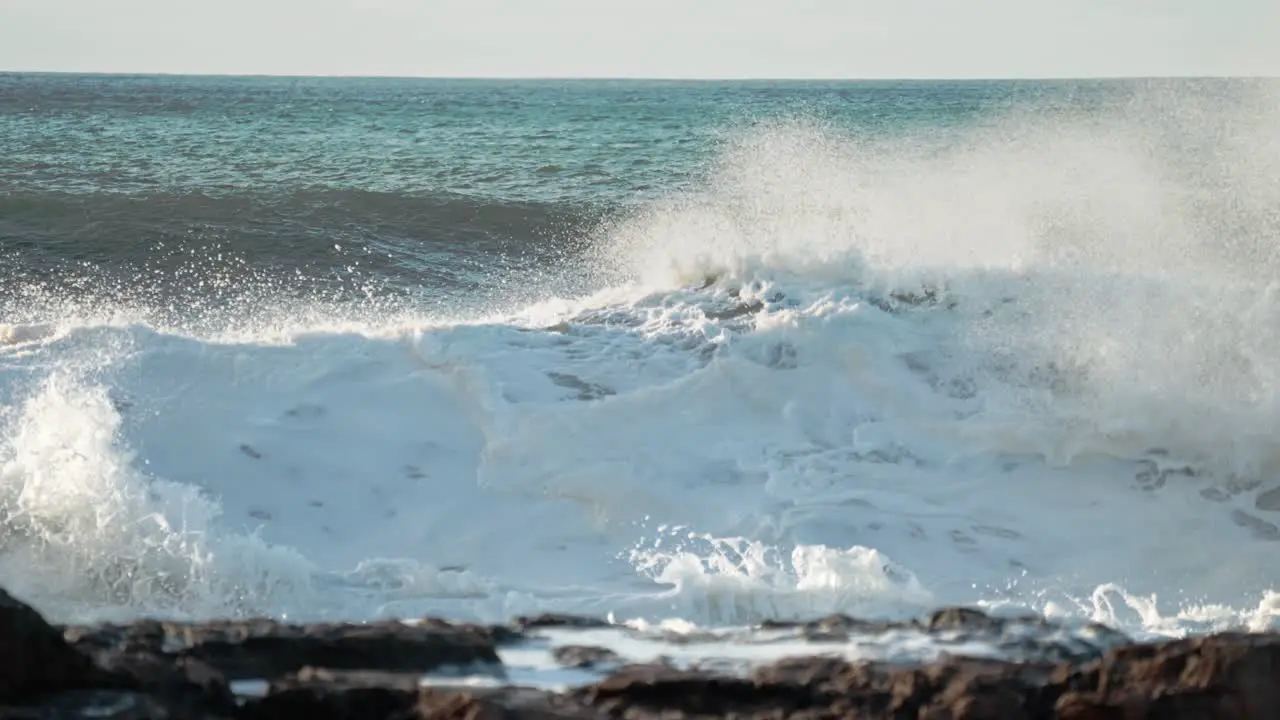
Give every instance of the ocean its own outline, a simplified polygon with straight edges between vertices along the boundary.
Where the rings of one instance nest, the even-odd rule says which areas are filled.
[[[0,74],[0,583],[56,621],[269,616],[297,620],[435,616],[487,621],[549,610],[697,631],[840,613],[869,618],[912,618],[949,604],[1114,627],[1139,638],[1274,627],[1280,610],[1280,287],[1280,83],[1257,80],[898,82],[719,82],[229,78]]]

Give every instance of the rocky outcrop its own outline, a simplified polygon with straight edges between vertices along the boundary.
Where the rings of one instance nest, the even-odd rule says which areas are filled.
[[[88,658],[77,652],[66,643],[60,632],[51,626],[36,611],[0,589],[0,702],[9,702],[38,697],[52,691],[96,686],[104,681]]]
[[[623,659],[614,651],[605,647],[577,645],[569,645],[553,648],[552,654],[556,662],[563,667],[576,668],[589,668],[616,667],[623,664]]]
[[[1073,720],[1110,720],[1114,718],[1157,718],[1179,720],[1197,718],[1280,718],[1280,635],[1229,633],[1153,645],[1134,645],[1118,648],[1096,661],[1077,667],[1062,667],[1056,673],[1053,682],[1064,690],[1056,705],[1057,717]]]
[[[65,629],[66,640],[75,648],[92,657],[107,659],[123,653],[142,653],[201,661],[216,668],[230,680],[272,678],[313,666],[335,669],[368,669],[425,673],[447,666],[490,664],[497,670],[500,662],[494,644],[499,637],[515,637],[497,628],[451,624],[429,620],[415,626],[393,621],[362,624],[332,624],[290,625],[267,620],[205,622],[200,624],[145,621],[134,624]]]
[[[665,662],[627,665],[612,649],[583,644],[550,648],[550,654],[566,668],[606,668],[586,685],[558,693],[509,685],[498,655],[502,644],[546,645],[545,630],[570,635],[610,627],[595,619],[558,616],[519,619],[499,628],[441,622],[293,625],[264,620],[194,624],[145,621],[126,625],[54,628],[30,608],[0,590],[0,718],[238,718],[268,720],[277,718],[407,720],[418,718],[535,718],[539,719],[668,718],[866,718],[1130,720],[1280,718],[1280,635],[1231,633],[1153,644],[1099,644],[1094,650],[1068,645],[1069,659],[1056,659],[1052,649],[1040,660],[1019,662],[949,656],[924,664],[853,663],[820,654],[836,639],[854,632],[901,631],[904,626],[867,623],[837,615],[808,623],[768,623],[763,632],[793,631],[814,643],[815,656],[791,658],[741,672],[677,667]],[[1009,622],[968,609],[947,609],[909,627],[964,638],[999,638]],[[486,687],[448,687],[439,670],[462,666],[489,679]],[[237,696],[235,679],[260,681]],[[433,672],[434,687],[423,687],[422,677]]]

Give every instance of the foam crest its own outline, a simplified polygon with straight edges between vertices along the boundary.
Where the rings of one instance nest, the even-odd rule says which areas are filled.
[[[1048,618],[1072,620],[1083,617],[1106,626],[1139,628],[1138,636],[1148,638],[1186,637],[1193,634],[1232,631],[1261,632],[1275,631],[1280,625],[1280,594],[1270,591],[1264,592],[1255,607],[1236,608],[1223,604],[1210,603],[1204,604],[1189,603],[1172,612],[1162,611],[1157,594],[1141,595],[1133,593],[1114,583],[1101,585],[1087,596],[1066,603],[1048,602],[1042,610]]]
[[[1095,452],[1133,458],[1157,448],[1213,472],[1266,477],[1278,461],[1268,439],[1277,427],[1280,373],[1275,276],[1280,269],[1280,217],[1265,209],[1280,204],[1280,154],[1268,128],[1280,117],[1280,98],[1261,86],[1205,87],[1203,96],[1165,96],[1158,86],[1137,92],[1124,103],[1087,117],[1010,114],[977,127],[953,129],[946,144],[911,137],[859,138],[813,123],[793,121],[764,125],[729,142],[705,188],[641,210],[614,230],[609,248],[619,274],[649,287],[669,287],[720,277],[741,285],[760,281],[792,297],[849,282],[872,299],[897,297],[947,308],[953,323],[937,333],[933,372],[976,387],[988,422],[1040,437],[993,450],[1046,452],[1058,463]]]
[[[675,617],[698,617],[700,622],[716,625],[737,625],[757,623],[767,619],[807,619],[839,612],[863,616],[908,618],[937,603],[909,570],[901,567],[875,549],[857,546],[842,549],[816,545],[797,545],[788,550],[743,538],[718,538],[708,534],[658,528],[659,534],[668,536],[668,540],[632,550],[631,559],[639,572],[660,584],[672,586],[669,597]]]
[[[132,453],[119,444],[120,417],[103,387],[83,384],[73,377],[55,375],[45,380],[8,421],[7,441],[0,456],[0,484],[3,488],[4,538],[0,569],[13,592],[52,603],[51,614],[60,618],[145,613],[198,616],[214,613],[257,613],[287,609],[291,594],[305,590],[309,570],[305,561],[287,549],[273,549],[251,537],[220,534],[217,527],[219,508],[196,487],[144,477]]]
[[[31,323],[29,324],[0,324],[0,345],[17,345],[35,342],[46,339],[56,332],[56,327],[49,323]]]

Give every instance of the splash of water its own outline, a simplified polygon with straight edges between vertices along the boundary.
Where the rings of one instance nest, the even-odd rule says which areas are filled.
[[[1009,116],[931,146],[914,137],[870,140],[804,121],[764,124],[726,145],[705,186],[607,223],[586,262],[595,292],[452,320],[398,304],[351,313],[320,297],[275,301],[276,286],[239,287],[197,322],[145,292],[132,303],[31,291],[6,318],[2,496],[10,519],[1,569],[44,603],[197,614],[292,611],[321,580],[362,598],[348,613],[422,612],[438,599],[502,614],[519,606],[676,616],[712,625],[834,611],[908,615],[936,602],[1005,602],[1159,631],[1272,621],[1275,523],[1269,520],[1279,343],[1275,322],[1280,150],[1268,133],[1278,105],[1264,93],[1191,101],[1154,94],[1088,119]],[[642,516],[699,529],[677,548],[655,548]]]

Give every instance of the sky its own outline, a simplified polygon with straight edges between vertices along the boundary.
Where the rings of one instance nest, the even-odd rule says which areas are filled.
[[[787,78],[885,78],[1074,77],[1201,75],[1280,75],[1280,0],[760,0],[0,0],[0,70],[227,74],[548,77]]]

